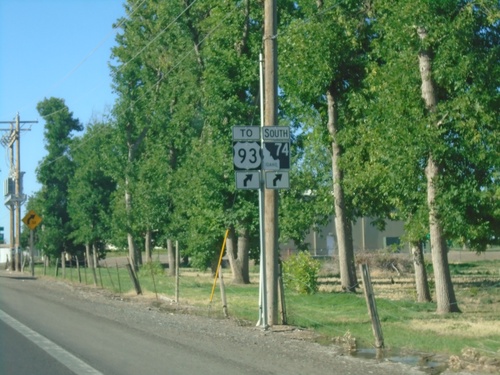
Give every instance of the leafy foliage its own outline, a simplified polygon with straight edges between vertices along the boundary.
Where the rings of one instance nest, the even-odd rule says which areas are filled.
[[[301,294],[313,294],[318,291],[319,286],[318,283],[318,274],[321,267],[321,263],[313,258],[312,257],[309,252],[301,251],[283,261],[283,280],[286,288],[289,288]]]
[[[500,58],[499,1],[431,1],[279,0],[279,46],[280,122],[293,128],[291,189],[280,193],[280,241],[301,243],[313,225],[321,225],[333,211],[332,182],[332,141],[340,147],[339,163],[348,219],[369,215],[382,226],[385,220],[404,220],[408,240],[422,240],[429,232],[425,166],[431,152],[444,172],[436,185],[439,191],[436,207],[447,238],[479,251],[500,238],[499,159]],[[219,251],[226,228],[233,227],[236,233],[248,232],[252,245],[258,238],[257,192],[235,190],[232,162],[231,128],[236,125],[257,125],[259,94],[258,57],[262,42],[262,2],[238,1],[171,2],[126,0],[126,16],[115,24],[120,29],[112,56],[113,87],[118,97],[109,119],[88,125],[82,138],[73,138],[72,133],[83,129],[61,99],[45,99],[37,107],[46,124],[45,135],[48,154],[38,167],[37,176],[43,187],[28,204],[44,217],[39,243],[47,253],[56,256],[62,251],[77,252],[83,243],[107,241],[120,248],[140,245],[138,238],[152,232],[154,245],[164,244],[168,238],[179,240],[183,252],[197,268],[211,267]],[[427,111],[421,97],[418,53],[423,47],[432,52],[434,84],[437,88],[439,102],[435,114]],[[328,131],[327,91],[335,96],[339,122],[335,135]],[[426,26],[429,37],[423,44],[418,37],[418,26]]]
[[[68,208],[68,187],[71,178],[74,174],[75,166],[69,155],[70,147],[73,141],[71,137],[72,132],[82,130],[82,126],[78,120],[73,118],[73,115],[65,104],[64,100],[56,98],[42,100],[37,106],[37,110],[45,121],[45,132],[46,148],[48,152],[47,156],[42,160],[37,169],[37,179],[42,185],[42,189],[36,198],[36,204],[43,219],[43,230],[39,235],[40,244],[46,254],[52,257],[59,257],[62,252],[67,252],[74,254],[82,249],[75,246],[70,236],[74,224],[70,219]]]
[[[93,245],[100,252],[99,257],[105,257],[105,243],[109,243],[112,239],[110,235],[111,211],[111,201],[113,193],[116,189],[116,183],[107,172],[108,167],[105,165],[108,141],[111,129],[109,124],[97,122],[87,127],[85,134],[80,138],[76,138],[69,150],[76,168],[73,177],[69,182],[68,189],[68,207],[70,219],[74,224],[71,236],[77,244],[86,245]]]

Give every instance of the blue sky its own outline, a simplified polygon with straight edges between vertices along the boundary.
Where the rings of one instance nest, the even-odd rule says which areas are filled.
[[[24,193],[30,195],[41,188],[36,179],[35,170],[41,159],[46,155],[43,136],[44,122],[36,110],[37,103],[46,98],[55,97],[64,99],[72,114],[84,125],[88,124],[93,117],[99,118],[109,110],[114,102],[115,97],[112,91],[109,66],[111,48],[115,43],[116,32],[111,25],[125,14],[122,0],[0,0],[0,121],[11,121],[19,113],[21,120],[39,120],[38,124],[33,124],[30,131],[23,131],[21,137],[21,170],[25,172],[24,181]],[[4,147],[0,154],[0,178],[3,191],[3,182],[9,175],[9,163],[7,151]],[[0,226],[5,227],[5,239],[9,241],[9,210],[1,203],[0,208]],[[0,128],[8,128],[8,124],[1,124]],[[31,128],[25,124],[24,129]],[[26,212],[23,206],[22,215]]]

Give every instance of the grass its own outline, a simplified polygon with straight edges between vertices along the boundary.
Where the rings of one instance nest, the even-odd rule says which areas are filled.
[[[500,358],[500,323],[498,313],[500,309],[500,260],[457,263],[450,266],[461,314],[437,315],[435,303],[416,303],[412,274],[397,275],[387,270],[372,270],[372,280],[386,347],[402,350],[459,355],[466,348],[473,348],[484,355]],[[321,292],[311,295],[303,295],[287,292],[285,297],[288,321],[291,325],[313,330],[323,343],[348,335],[356,338],[358,348],[371,348],[374,342],[371,326],[363,293],[347,294],[340,291],[339,279],[329,275],[322,284]],[[218,283],[213,300],[210,304],[213,281],[211,274],[188,269],[180,269],[180,304],[193,306],[198,313],[216,317],[223,315]],[[229,270],[224,272],[229,315],[244,323],[255,325],[258,314],[258,275],[252,272],[250,285],[236,285],[231,282]],[[174,299],[175,279],[153,267],[153,277],[150,270],[144,269],[139,273],[140,285],[147,295],[154,299],[156,291],[159,295],[170,299]],[[111,266],[100,269],[98,287],[102,286],[125,296],[134,296],[133,286],[126,268]],[[93,286],[93,278],[90,270],[81,268],[81,282]],[[66,269],[65,279],[79,283],[77,270]],[[47,276],[55,277],[54,267],[47,270]],[[42,275],[43,269],[37,266],[36,275]],[[59,269],[59,279],[63,275]]]

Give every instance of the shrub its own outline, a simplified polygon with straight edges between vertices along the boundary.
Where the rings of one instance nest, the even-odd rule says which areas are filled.
[[[318,275],[321,265],[319,261],[312,258],[308,252],[300,252],[290,257],[283,262],[283,279],[285,287],[302,294],[312,294],[318,291]]]

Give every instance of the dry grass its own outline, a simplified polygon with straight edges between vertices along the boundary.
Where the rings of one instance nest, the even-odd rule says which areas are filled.
[[[417,320],[415,319],[408,322],[408,326],[416,330],[425,330],[440,335],[448,335],[451,333],[456,332],[462,335],[460,336],[473,338],[488,337],[494,335],[500,336],[500,321],[496,320],[490,320],[480,319],[474,322],[468,319],[462,320],[448,320],[444,319],[426,320]]]

